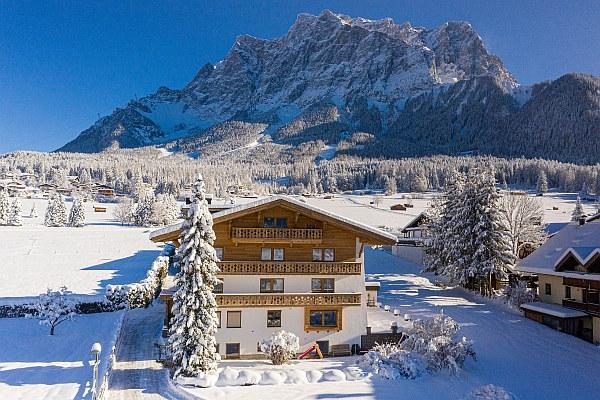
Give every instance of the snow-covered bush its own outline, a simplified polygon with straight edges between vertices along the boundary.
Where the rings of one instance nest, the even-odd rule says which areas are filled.
[[[274,365],[280,365],[292,360],[299,349],[299,339],[295,334],[281,330],[272,334],[270,338],[262,340],[260,344],[261,351],[272,361]]]
[[[512,394],[508,392],[503,388],[492,384],[487,384],[473,389],[467,398],[467,400],[516,400],[516,397]]]
[[[170,258],[166,255],[162,255],[157,257],[148,271],[145,279],[137,283],[122,285],[107,285],[105,295],[107,299],[116,309],[129,308],[137,308],[148,307],[158,295],[162,287],[162,284],[167,273]]]
[[[34,303],[35,314],[34,316],[39,319],[41,325],[45,325],[50,327],[50,335],[54,335],[54,333],[56,326],[67,320],[72,319],[76,314],[77,302],[73,300],[70,296],[72,292],[68,291],[66,285],[56,290],[48,289],[46,293],[40,294],[36,303]]]
[[[72,227],[83,227],[85,223],[85,212],[83,200],[80,198],[76,198],[73,202],[70,212],[68,221],[68,225]]]
[[[151,223],[157,225],[168,225],[177,221],[181,212],[176,200],[174,196],[170,194],[159,194],[152,206]]]
[[[408,332],[408,337],[399,345],[402,349],[419,354],[423,357],[429,371],[447,370],[452,374],[456,374],[464,365],[464,363],[469,356],[475,359],[475,353],[472,342],[465,337],[459,338],[457,334],[459,330],[459,324],[450,317],[442,314],[439,314],[428,320],[417,320],[413,322],[413,326]]]
[[[386,379],[398,379],[400,378],[413,379],[421,375],[425,367],[425,363],[422,357],[418,354],[402,349],[399,344],[377,344],[376,346],[359,359],[357,363],[361,368],[369,370],[378,375]]]
[[[8,216],[7,224],[13,226],[21,226],[22,224],[22,218],[21,214],[22,210],[21,203],[19,199],[20,198],[15,198],[11,204],[9,211]]]
[[[134,209],[132,216],[133,223],[138,226],[142,226],[146,227],[152,225],[152,217],[154,205],[156,201],[155,197],[154,192],[148,190],[140,199]]]
[[[522,304],[533,302],[537,300],[537,295],[533,289],[528,288],[527,281],[518,281],[511,285],[506,286],[504,290],[506,297],[506,301],[512,308],[519,309]]]
[[[64,226],[67,222],[67,212],[66,207],[60,195],[56,194],[49,202],[47,209],[46,208],[45,220],[44,225],[51,227],[60,227]]]
[[[130,198],[125,198],[120,200],[114,209],[113,214],[114,218],[123,225],[126,224],[131,223],[133,219],[134,203]]]

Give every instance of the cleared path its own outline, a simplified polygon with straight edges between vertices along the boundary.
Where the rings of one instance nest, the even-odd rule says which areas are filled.
[[[168,371],[156,360],[157,352],[154,345],[160,336],[164,314],[164,306],[161,302],[154,306],[144,309],[134,309],[127,312],[124,321],[117,347],[116,363],[110,378],[107,396],[108,400],[161,399],[189,399],[188,395],[177,390],[172,384],[169,378]]]

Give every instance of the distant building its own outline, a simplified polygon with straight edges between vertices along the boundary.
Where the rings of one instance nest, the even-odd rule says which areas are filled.
[[[528,318],[535,320],[553,328],[595,343],[600,343],[600,215],[570,223],[555,234],[543,245],[518,263],[516,271],[537,275],[539,279],[539,302],[524,304],[522,308]]]
[[[400,211],[404,211],[406,210],[406,206],[403,204],[395,204],[390,207],[391,210]]]
[[[427,235],[427,216],[426,212],[421,212],[403,228],[396,244],[392,248],[392,254],[398,257],[405,259],[418,265],[423,265],[424,261],[424,246],[428,238]]]

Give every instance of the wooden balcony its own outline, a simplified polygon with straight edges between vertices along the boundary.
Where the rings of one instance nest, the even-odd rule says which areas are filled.
[[[568,299],[564,299],[562,303],[564,307],[570,308],[586,312],[593,315],[600,316],[600,305],[596,304],[579,302],[574,300]]]
[[[284,307],[323,306],[357,306],[361,304],[361,297],[360,293],[333,293],[329,294],[317,293],[290,293],[288,294],[218,294],[216,297],[218,307],[255,307],[278,306]]]
[[[593,289],[600,290],[600,281],[591,280],[576,278],[567,277],[563,277],[563,285],[564,285],[589,289]]]
[[[322,229],[306,229],[284,228],[257,228],[231,227],[231,238],[234,242],[253,243],[295,243],[320,244],[322,240]]]
[[[291,262],[283,261],[279,262],[265,261],[223,261],[218,263],[220,270],[220,275],[266,275],[270,274],[285,275],[361,275],[362,264],[358,262]]]

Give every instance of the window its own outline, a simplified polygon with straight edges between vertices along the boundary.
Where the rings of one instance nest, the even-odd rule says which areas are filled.
[[[277,248],[273,249],[273,260],[278,261],[283,261],[284,259],[284,249],[282,248]]]
[[[227,311],[227,328],[241,328],[241,311]]]
[[[221,328],[221,311],[216,311],[217,323],[217,328]]]
[[[276,221],[276,227],[279,228],[287,228],[287,219],[285,218],[277,218]]]
[[[597,290],[588,290],[587,297],[587,303],[596,304],[600,304],[600,292]]]
[[[220,348],[219,343],[216,343],[216,353],[219,353]]]
[[[317,248],[313,249],[313,261],[326,261],[331,262],[335,260],[335,250],[330,248],[324,249],[320,249]]]
[[[327,328],[338,327],[338,310],[311,310],[309,316],[309,326],[313,328],[320,328],[318,327]]]
[[[263,227],[267,228],[271,228],[275,226],[275,219],[271,217],[265,217],[263,221]]]
[[[334,260],[335,258],[335,254],[334,249],[324,249],[324,261],[329,262],[335,261]]]
[[[266,261],[272,260],[279,261],[283,261],[284,259],[284,249],[282,248],[261,248],[261,260]]]
[[[213,289],[213,293],[223,293],[223,279],[219,279],[219,281],[215,286]]]
[[[313,248],[313,261],[322,261],[323,259],[323,254],[322,249],[315,248],[314,250]]]
[[[312,278],[311,283],[311,292],[331,293],[335,292],[334,291],[334,282],[335,282],[334,278]]]
[[[569,286],[565,286],[565,298],[570,299],[571,297],[571,287]]]
[[[284,293],[284,278],[260,278],[260,293]]]
[[[275,327],[281,327],[281,310],[268,310],[267,313],[267,326],[268,328]]]
[[[238,343],[226,343],[226,359],[232,359],[239,358],[240,356],[240,344]]]
[[[266,260],[271,260],[271,248],[261,248],[261,260],[265,261]]]
[[[545,286],[545,294],[547,295],[551,295],[552,293],[552,288],[550,283],[546,283]]]
[[[221,261],[222,259],[223,261],[223,248],[221,247],[216,247],[215,250],[217,258]]]

